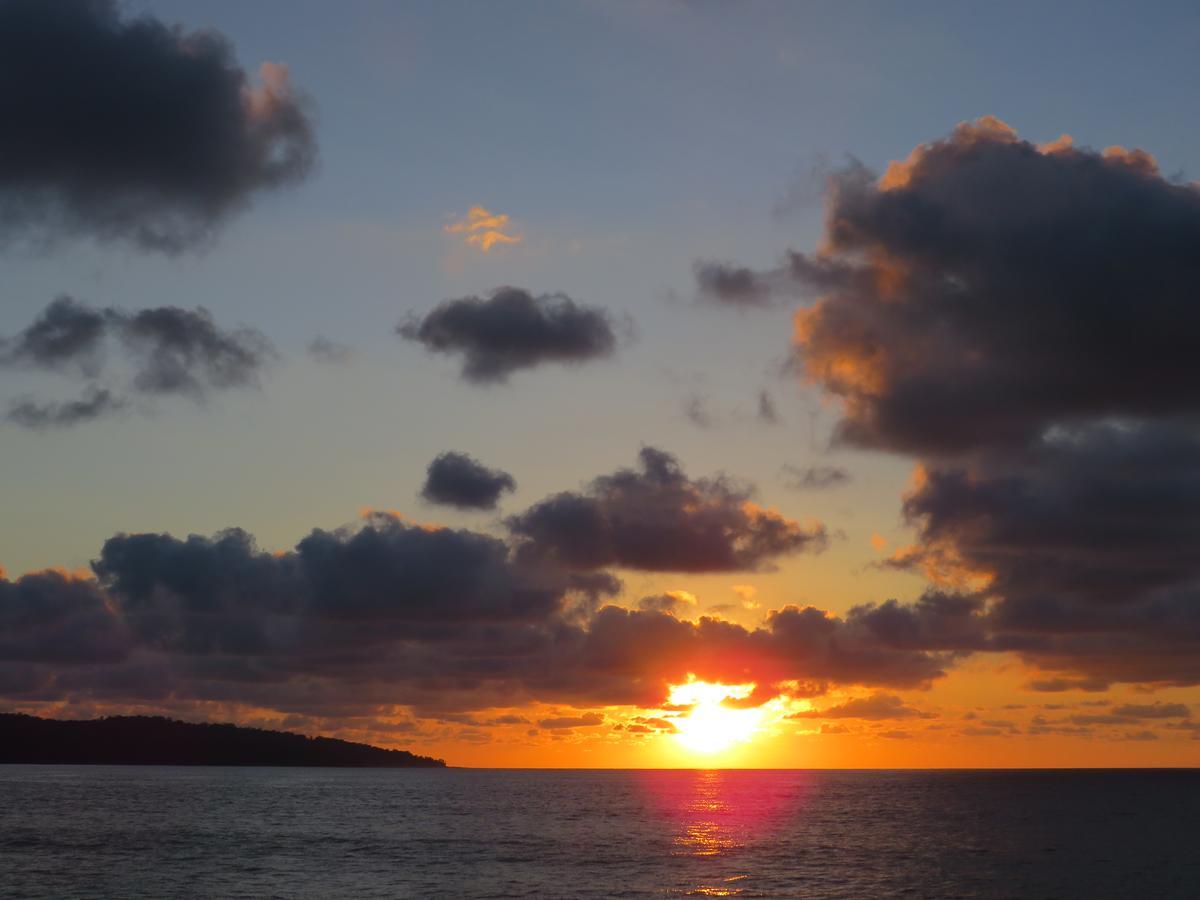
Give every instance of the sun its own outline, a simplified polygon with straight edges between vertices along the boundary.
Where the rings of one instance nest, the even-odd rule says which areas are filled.
[[[731,685],[715,684],[692,680],[685,684],[672,686],[668,700],[673,705],[684,705],[692,707],[686,716],[673,720],[677,730],[675,738],[683,747],[695,753],[713,754],[750,740],[758,730],[763,718],[762,707],[743,708],[727,705],[725,701],[736,701],[748,697],[755,688],[754,684]]]

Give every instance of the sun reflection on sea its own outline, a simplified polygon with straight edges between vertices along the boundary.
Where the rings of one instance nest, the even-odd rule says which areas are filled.
[[[712,877],[686,889],[685,894],[695,896],[736,896],[752,890],[755,873],[737,868],[739,861],[745,858],[748,845],[770,840],[773,833],[784,819],[795,815],[802,807],[804,784],[793,776],[767,771],[735,770],[698,770],[646,773],[644,785],[666,827],[672,829],[670,856],[703,860]]]

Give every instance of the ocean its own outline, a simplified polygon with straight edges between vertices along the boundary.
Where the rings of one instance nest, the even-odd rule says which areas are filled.
[[[921,897],[1200,898],[1200,771],[829,772],[813,771],[378,770],[50,766],[0,766],[0,896],[18,898],[137,898],[636,897],[697,896],[844,898]]]

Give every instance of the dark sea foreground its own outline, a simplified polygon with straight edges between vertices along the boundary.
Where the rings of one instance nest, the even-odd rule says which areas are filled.
[[[672,895],[766,897],[1200,897],[1200,771],[938,772],[383,770],[1,766],[0,771],[0,896],[21,898],[134,897],[634,897]]]

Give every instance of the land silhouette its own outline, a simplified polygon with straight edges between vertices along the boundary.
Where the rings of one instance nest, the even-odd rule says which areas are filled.
[[[90,720],[53,720],[22,714],[0,713],[0,763],[53,764],[363,767],[386,768],[444,768],[444,760],[344,740],[223,724],[196,724],[162,717],[116,716]]]

